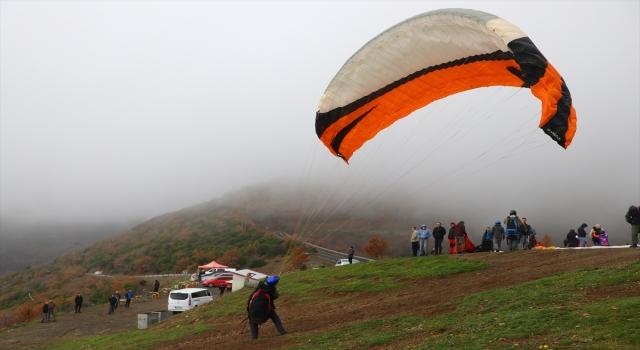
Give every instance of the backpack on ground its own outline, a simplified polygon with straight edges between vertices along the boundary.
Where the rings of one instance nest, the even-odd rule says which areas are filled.
[[[602,246],[609,246],[608,235],[603,231],[604,232],[600,233],[598,238],[599,240],[599,245]]]
[[[507,236],[512,235],[516,235],[518,231],[518,219],[515,215],[514,217],[510,216],[506,219],[506,225],[505,232]]]
[[[249,299],[247,308],[249,321],[255,324],[261,324],[265,322],[270,318],[272,310],[271,297],[267,290],[263,288],[259,288],[252,294]]]

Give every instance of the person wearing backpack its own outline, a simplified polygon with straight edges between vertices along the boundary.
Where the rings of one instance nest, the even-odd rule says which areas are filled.
[[[519,226],[523,224],[522,220],[517,216],[517,212],[515,210],[511,210],[509,216],[502,221],[505,225],[505,234],[507,241],[508,246],[510,251],[517,251],[520,236],[519,231]]]
[[[602,227],[599,227],[601,225],[597,225],[595,226],[600,228],[599,229],[599,231],[597,233],[599,241],[599,245],[602,246],[608,247],[609,246],[608,235]]]
[[[625,221],[631,225],[631,231],[632,239],[630,248],[638,248],[638,236],[640,233],[640,207],[630,206],[627,213],[625,215]]]
[[[501,250],[501,243],[505,236],[505,232],[504,227],[501,226],[501,224],[500,220],[496,220],[494,225],[492,229],[493,245],[493,251],[496,252],[500,252]]]
[[[435,245],[436,255],[441,255],[442,253],[442,243],[446,234],[447,233],[445,228],[441,226],[441,222],[437,222],[435,227],[434,228],[432,233],[435,241]]]
[[[527,224],[527,220],[526,218],[522,218],[522,225],[519,226],[519,232],[521,236],[522,249],[525,250],[529,249],[530,239],[530,232],[531,226]]]
[[[281,336],[287,333],[283,326],[281,321],[275,310],[276,310],[274,302],[279,296],[276,286],[279,281],[279,276],[268,276],[266,280],[258,282],[257,285],[249,297],[247,305],[248,318],[252,339],[254,340],[258,339],[259,333],[259,326],[269,319],[271,319]],[[249,276],[245,276],[245,285],[246,287]]]

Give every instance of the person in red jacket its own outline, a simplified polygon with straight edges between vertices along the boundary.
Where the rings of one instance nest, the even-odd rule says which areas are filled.
[[[465,253],[466,248],[465,237],[467,235],[464,223],[464,221],[460,221],[455,227],[455,231],[454,231],[456,246],[456,251],[460,253]],[[459,248],[461,245],[461,251]]]
[[[455,230],[455,226],[456,226],[455,222],[451,222],[451,226],[449,230],[448,237],[448,238],[450,245],[450,253],[455,255],[456,251]]]

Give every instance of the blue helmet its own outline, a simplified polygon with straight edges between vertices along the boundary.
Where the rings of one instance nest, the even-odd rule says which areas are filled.
[[[501,221],[500,220],[496,220],[495,223],[496,225],[501,223]]]
[[[270,286],[276,286],[279,281],[279,277],[277,276],[269,276],[266,280],[266,284]]]

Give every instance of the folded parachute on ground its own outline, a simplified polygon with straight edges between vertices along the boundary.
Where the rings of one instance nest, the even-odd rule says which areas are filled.
[[[562,147],[569,147],[576,130],[576,115],[568,89],[562,77],[521,30],[509,22],[494,15],[479,11],[464,9],[442,9],[421,14],[395,25],[370,41],[350,58],[333,79],[320,100],[315,125],[317,135],[333,154],[348,161],[354,152],[379,132],[410,113],[435,101],[457,93],[481,87],[502,86],[529,88],[534,96],[542,101],[542,109],[539,127]]]

